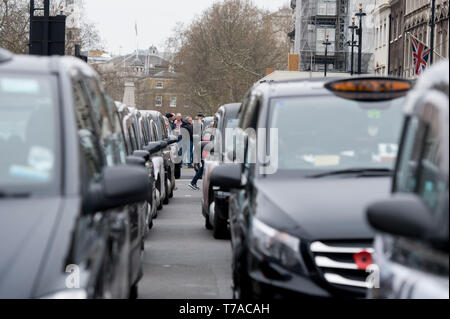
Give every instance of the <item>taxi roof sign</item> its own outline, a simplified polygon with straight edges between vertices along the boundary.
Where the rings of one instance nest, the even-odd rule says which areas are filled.
[[[405,96],[412,88],[412,82],[408,80],[396,78],[370,77],[371,78],[366,77],[364,78],[354,78],[332,81],[325,84],[325,88],[326,88],[338,96],[343,98],[361,101],[373,102],[390,100]]]

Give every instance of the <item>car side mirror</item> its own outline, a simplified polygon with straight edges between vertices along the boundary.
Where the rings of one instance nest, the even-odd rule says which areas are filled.
[[[137,203],[151,200],[152,186],[149,181],[147,170],[141,167],[126,165],[120,165],[122,166],[108,167],[103,170],[103,183],[92,184],[90,192],[91,204],[94,212],[103,211]]]
[[[150,153],[147,151],[141,150],[137,150],[133,152],[133,156],[135,157],[139,157],[145,160],[145,161],[149,161],[150,157]]]
[[[167,147],[169,145],[168,142],[164,141],[162,141],[160,142],[161,148],[162,149],[163,149]]]
[[[126,159],[126,164],[129,165],[145,167],[147,161],[144,158],[136,156],[128,156]]]
[[[381,232],[399,236],[418,239],[422,239],[429,233],[432,228],[432,219],[431,214],[423,202],[418,196],[410,194],[398,194],[387,200],[380,201],[369,206],[367,210],[367,217],[369,222],[372,227]]]
[[[158,152],[162,149],[160,142],[150,142],[145,148],[145,150],[149,152],[152,155]]]
[[[223,191],[234,189],[240,189],[244,186],[242,182],[242,173],[241,164],[224,164],[217,166],[212,170],[210,178],[210,182],[212,186],[220,187]]]
[[[167,141],[167,144],[170,145],[174,144],[178,142],[178,139],[173,138],[169,138]]]

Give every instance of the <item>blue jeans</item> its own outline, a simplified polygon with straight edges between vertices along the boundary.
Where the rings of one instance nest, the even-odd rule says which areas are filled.
[[[204,161],[202,161],[200,169],[196,172],[196,174],[191,182],[191,184],[196,186],[199,179],[201,179],[203,174],[204,166]]]

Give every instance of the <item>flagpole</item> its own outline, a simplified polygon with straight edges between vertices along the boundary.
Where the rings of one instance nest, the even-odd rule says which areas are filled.
[[[408,35],[416,40],[420,43],[424,45],[426,47],[428,47],[428,43],[427,45],[426,43],[422,41],[411,33],[409,32],[407,32],[407,36]],[[434,50],[432,52],[438,56],[443,59],[445,59],[445,58]]]

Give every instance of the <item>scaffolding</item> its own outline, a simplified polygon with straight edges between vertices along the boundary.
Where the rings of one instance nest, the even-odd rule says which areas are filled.
[[[296,21],[295,40],[294,52],[300,54],[300,71],[324,71],[325,65],[325,47],[323,44],[327,36],[332,44],[328,50],[327,62],[329,72],[349,72],[350,68],[350,49],[347,43],[351,36],[348,27],[355,12],[355,4],[359,9],[359,3],[375,2],[373,0],[297,0],[292,4],[295,8]],[[364,51],[363,58],[364,64],[363,68],[365,72],[369,71],[368,61],[373,53],[373,48],[367,47]],[[363,48],[365,47],[364,42],[369,46],[373,43],[371,38],[365,38],[363,42]],[[370,35],[371,30],[363,31],[363,38],[368,31]]]

